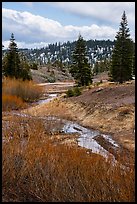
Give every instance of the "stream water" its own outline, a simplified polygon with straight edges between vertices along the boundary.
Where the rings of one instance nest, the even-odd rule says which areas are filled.
[[[105,137],[109,142],[109,143],[115,147],[119,147],[118,146],[114,140],[113,141],[110,135],[106,135],[101,133],[98,131],[93,130],[82,126],[76,123],[69,121],[67,121],[64,126],[63,129],[64,132],[67,133],[77,133],[79,134],[79,138],[77,139],[78,145],[79,146],[92,150],[93,153],[96,153],[101,155],[105,157],[106,158],[111,155],[113,157],[115,157],[111,154],[99,144],[98,143],[95,139],[96,136],[100,135],[101,137]]]
[[[101,132],[90,129],[82,126],[75,122],[66,120],[51,116],[46,117],[46,116],[44,117],[40,117],[38,118],[45,119],[51,121],[56,121],[61,120],[63,125],[63,126],[59,127],[61,128],[60,131],[61,131],[68,134],[68,133],[72,134],[74,133],[78,133],[79,137],[78,136],[77,142],[78,146],[79,146],[92,150],[93,153],[96,153],[101,155],[106,158],[111,155],[114,160],[115,160],[114,155],[111,154],[98,143],[95,139],[96,136],[100,136],[102,137],[110,143],[113,147],[113,148],[117,148],[119,147],[117,143],[112,139],[110,135],[106,135],[101,133]],[[39,100],[37,103],[37,105],[44,103],[47,103],[57,97],[57,94],[49,94],[49,97],[45,99]],[[31,117],[30,115],[19,113],[14,113],[17,115],[24,117]],[[53,130],[51,131],[54,131],[54,127]]]
[[[70,121],[61,118],[50,116],[39,117],[41,116],[37,117],[46,121],[48,120],[55,123],[56,125],[56,123],[61,121],[62,124],[58,126],[60,131],[65,133],[68,134],[78,133],[79,137],[77,138],[77,142],[78,146],[80,146],[86,148],[90,150],[94,153],[99,154],[106,158],[108,158],[108,156],[111,156],[115,161],[115,159],[114,155],[113,155],[100,145],[95,138],[96,136],[100,136],[106,140],[114,148],[119,148],[118,144],[111,138],[111,135],[102,134],[100,131],[93,130],[89,128],[85,127],[84,127],[76,122]],[[39,100],[36,104],[38,105],[43,103],[47,103],[54,99],[58,97],[57,94],[49,94],[49,97],[45,99]],[[30,117],[28,118],[34,117],[27,114],[16,112],[12,113],[21,117]],[[54,127],[53,126],[51,131],[54,131]]]
[[[79,146],[92,150],[93,153],[96,153],[101,155],[105,157],[106,158],[111,155],[114,159],[114,156],[111,154],[98,143],[95,139],[95,137],[99,135],[108,141],[114,148],[118,148],[119,147],[117,143],[112,139],[110,135],[106,135],[101,133],[101,132],[90,129],[82,126],[75,122],[66,120],[62,120],[63,124],[64,124],[62,130],[64,133],[68,133],[72,134],[73,133],[77,133],[79,134],[79,138],[77,139],[78,145]],[[49,94],[49,98],[38,102],[38,104],[45,103],[46,103],[52,100],[57,97],[57,94]],[[50,120],[58,120],[58,118],[54,117],[50,117]]]
[[[39,105],[40,104],[47,103],[56,98],[58,94],[54,93],[56,94],[50,94],[49,93],[48,98],[39,100],[40,101],[35,102],[35,104]]]

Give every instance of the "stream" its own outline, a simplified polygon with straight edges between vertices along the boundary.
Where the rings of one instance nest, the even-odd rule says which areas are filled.
[[[118,144],[113,140],[112,139],[110,135],[106,135],[101,133],[98,131],[93,130],[82,126],[74,122],[68,121],[67,121],[64,126],[63,129],[64,132],[67,133],[77,133],[79,134],[79,138],[77,139],[78,145],[79,146],[92,150],[93,153],[99,154],[106,158],[111,155],[113,157],[115,157],[111,154],[99,144],[98,143],[95,139],[95,137],[99,135],[99,136],[103,137],[108,140],[110,144],[116,148],[118,147]]]
[[[57,98],[58,94],[54,93],[53,94],[49,94],[48,97],[49,98],[43,99],[38,100],[40,101],[35,102],[36,105],[41,105],[39,104],[47,103],[56,98]]]
[[[99,131],[90,129],[91,128],[84,127],[76,122],[70,121],[53,116],[49,116],[41,117],[40,116],[37,118],[45,119],[51,121],[57,122],[61,120],[63,125],[62,125],[59,127],[61,132],[68,134],[78,133],[79,137],[78,136],[77,142],[78,146],[91,150],[94,153],[99,154],[106,158],[108,158],[110,155],[115,161],[115,158],[113,154],[112,154],[104,148],[97,142],[95,138],[96,136],[100,136],[104,138],[113,148],[119,148],[118,144],[112,139],[110,135],[108,135],[104,134]],[[38,105],[45,103],[47,103],[54,99],[58,97],[58,95],[56,94],[49,94],[48,98],[40,100],[37,102],[34,103]],[[30,115],[19,113],[13,113],[16,115],[23,117],[31,117]],[[52,130],[54,133],[54,128]]]

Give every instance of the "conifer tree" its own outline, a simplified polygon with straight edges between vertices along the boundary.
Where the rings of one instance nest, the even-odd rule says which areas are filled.
[[[18,78],[19,74],[20,65],[20,61],[18,53],[17,44],[13,41],[15,41],[14,35],[12,32],[10,40],[9,49],[7,55],[4,57],[7,57],[3,60],[5,60],[4,63],[5,61],[4,66],[4,74],[7,78],[7,76],[13,78],[13,77]]]
[[[13,32],[11,35],[9,47],[8,51],[3,60],[3,72],[4,76],[12,78],[20,79],[18,78],[25,80],[30,80],[31,78],[30,73],[28,67],[29,66],[25,67],[23,66],[22,61],[20,57],[19,52],[17,47],[17,43],[16,45],[14,35]]]
[[[134,43],[133,50],[133,54],[134,52],[133,57],[133,68],[132,73],[134,77],[135,75],[135,45]]]
[[[79,35],[79,37],[76,43],[76,45],[72,56],[73,60],[73,61],[70,71],[72,75],[78,84],[79,86],[90,85],[88,84],[92,83],[92,75],[90,66],[88,62],[88,60],[86,56],[87,55],[86,50],[86,45],[85,41],[81,35]]]
[[[116,38],[115,45],[112,55],[112,63],[110,68],[110,72],[111,80],[117,82],[122,83],[131,79],[132,79],[132,75],[133,57],[133,42],[130,38],[130,35],[126,15],[124,10],[122,17],[122,18],[119,29],[115,38]]]
[[[94,68],[93,71],[96,76],[99,72],[99,62],[98,61],[94,64]]]

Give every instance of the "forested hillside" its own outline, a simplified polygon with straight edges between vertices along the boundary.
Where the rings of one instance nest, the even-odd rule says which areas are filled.
[[[63,63],[67,64],[71,64],[72,62],[72,54],[76,44],[76,41],[70,42],[70,41],[62,43],[58,42],[57,42],[54,44],[49,44],[48,46],[38,49],[39,48],[33,49],[18,49],[21,51],[26,55],[29,60],[38,63],[39,65],[43,65],[48,63],[49,62],[54,62],[57,60],[61,61]],[[105,59],[110,57],[111,56],[114,45],[114,41],[107,40],[88,40],[87,42],[86,40],[87,51],[87,55],[89,62],[89,63],[93,64],[97,61]],[[4,53],[6,50],[2,52]]]

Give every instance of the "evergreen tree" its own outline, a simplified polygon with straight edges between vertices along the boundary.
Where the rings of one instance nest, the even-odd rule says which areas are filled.
[[[111,80],[114,81],[122,83],[131,79],[132,78],[132,74],[133,56],[133,42],[130,38],[129,30],[126,15],[124,10],[122,17],[119,30],[117,33],[116,37],[115,46],[112,55],[112,62],[111,66],[110,71]]]
[[[99,72],[99,62],[98,61],[94,64],[94,68],[93,71],[96,76]]]
[[[3,72],[4,76],[8,77],[13,78],[19,79],[20,78],[24,80],[30,80],[31,78],[30,73],[28,67],[28,66],[23,67],[25,66],[24,65],[22,60],[20,57],[19,50],[18,52],[17,44],[15,42],[14,34],[12,33],[11,35],[9,47],[8,51],[3,60]]]
[[[72,56],[73,60],[72,65],[70,71],[70,72],[78,84],[79,86],[90,85],[88,84],[92,83],[92,77],[90,65],[89,66],[88,59],[86,57],[86,45],[85,41],[81,35],[79,35],[79,37],[76,43],[76,45]]]
[[[4,59],[4,68],[3,66],[4,75],[7,77],[8,76],[12,78],[14,77],[19,78],[18,75],[19,77],[20,71],[19,73],[20,67],[20,61],[18,52],[17,45],[14,41],[15,41],[13,32],[11,35],[10,41],[9,48],[7,55],[6,56],[5,55],[6,59]]]
[[[134,52],[133,57],[133,68],[132,73],[135,77],[135,45],[134,43],[133,50],[133,54]]]
[[[37,64],[33,62],[33,64],[30,64],[27,59],[25,55],[23,55],[25,54],[21,52],[19,53],[20,61],[21,73],[19,78],[22,78],[24,80],[32,80],[32,75],[31,77],[30,69],[33,68],[33,70],[35,66],[35,69],[37,65],[35,65]]]

